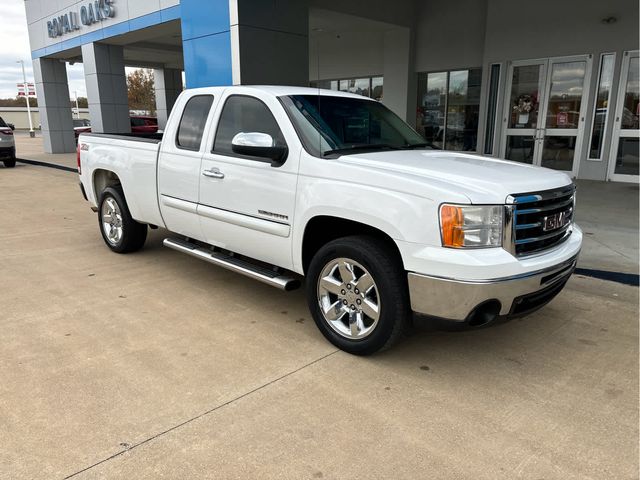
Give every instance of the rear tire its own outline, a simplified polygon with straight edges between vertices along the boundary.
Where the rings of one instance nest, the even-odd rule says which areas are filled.
[[[101,193],[98,211],[98,218],[100,230],[103,238],[107,246],[113,251],[117,253],[128,253],[136,251],[142,248],[146,240],[147,232],[147,225],[139,223],[132,218],[129,210],[121,187],[108,187]]]
[[[16,165],[16,159],[11,159],[9,160],[5,160],[3,161],[5,168],[14,168]]]
[[[323,246],[313,257],[308,270],[306,288],[308,305],[316,324],[325,337],[337,347],[351,354],[368,355],[389,348],[399,340],[409,324],[410,310],[406,273],[398,256],[387,243],[377,238],[368,236],[349,236],[332,241]]]

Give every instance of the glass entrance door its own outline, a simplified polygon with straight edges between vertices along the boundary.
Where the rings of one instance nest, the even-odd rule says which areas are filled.
[[[506,125],[505,133],[503,136],[502,157],[507,159],[530,164],[535,164],[539,123],[540,96],[544,89],[546,77],[546,60],[537,62],[514,62],[510,67],[508,77],[510,81],[506,97],[505,115],[503,121]]]
[[[616,110],[614,128],[609,163],[609,179],[616,181],[638,182],[639,176],[639,164],[640,130],[639,122],[640,114],[640,67],[638,50],[633,52],[625,52],[622,65],[620,86]]]
[[[503,158],[564,171],[575,176],[582,143],[584,121],[590,64],[590,56],[577,56],[531,61],[515,62],[511,65],[509,73],[510,82],[507,87],[507,100],[504,121],[507,127],[503,136]]]

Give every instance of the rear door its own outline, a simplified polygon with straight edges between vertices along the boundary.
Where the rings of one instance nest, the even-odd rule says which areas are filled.
[[[213,114],[216,99],[213,94],[182,95],[174,107],[175,112],[182,112],[179,121],[169,121],[164,135],[159,158],[158,173],[158,191],[160,208],[165,224],[169,230],[195,239],[204,240],[197,213],[201,164],[202,157],[205,147],[205,132]]]
[[[300,150],[292,127],[283,108],[274,96],[253,91],[251,95],[229,94],[221,98],[221,107],[209,146],[203,156],[200,180],[200,190],[198,211],[203,231],[207,242],[266,262],[287,268],[292,268],[291,243],[291,228],[294,211]],[[286,161],[281,166],[273,166],[268,159],[237,154],[232,151],[231,141],[236,134],[241,132],[248,133],[252,132],[267,133],[279,144],[286,144],[289,149]],[[280,124],[275,118],[281,118]]]

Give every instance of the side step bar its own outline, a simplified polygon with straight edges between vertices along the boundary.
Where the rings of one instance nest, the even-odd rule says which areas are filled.
[[[167,238],[162,242],[165,246],[178,251],[241,274],[254,279],[283,290],[288,291],[299,288],[300,284],[299,280],[251,263],[245,260],[220,252],[213,252],[197,245],[183,240]]]

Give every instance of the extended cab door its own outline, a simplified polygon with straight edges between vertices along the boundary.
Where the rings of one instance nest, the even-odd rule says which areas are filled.
[[[198,211],[203,231],[207,242],[253,258],[286,268],[292,268],[291,236],[296,192],[300,148],[291,146],[297,144],[294,131],[283,108],[275,97],[257,92],[250,95],[229,94],[229,89],[220,101],[221,105],[209,150],[203,156],[200,180],[200,191]],[[278,145],[286,145],[289,149],[286,159],[282,165],[273,165],[269,159],[233,153],[231,141],[239,132],[250,133],[256,132],[269,134]]]
[[[204,240],[197,213],[199,187],[202,155],[205,148],[205,133],[213,115],[215,97],[210,94],[183,94],[176,103],[164,134],[159,158],[158,173],[158,184],[159,206],[166,225],[169,230],[195,239]]]

